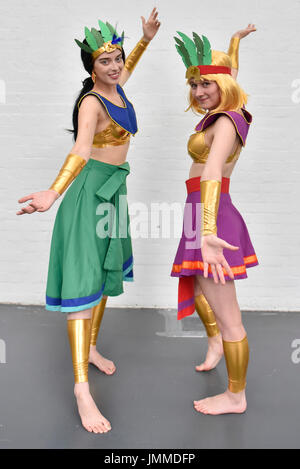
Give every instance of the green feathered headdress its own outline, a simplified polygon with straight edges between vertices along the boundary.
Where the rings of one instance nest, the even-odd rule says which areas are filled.
[[[183,61],[187,69],[186,74],[187,79],[193,78],[197,80],[201,79],[201,76],[212,74],[231,74],[231,67],[212,65],[212,52],[210,43],[207,37],[202,35],[202,40],[197,33],[193,32],[193,40],[189,38],[186,34],[177,31],[181,39],[174,37],[176,42],[175,46]]]
[[[121,49],[123,45],[124,39],[124,30],[121,36],[118,36],[116,29],[108,22],[105,23],[98,19],[98,21],[100,32],[93,28],[90,30],[85,26],[85,37],[87,44],[85,44],[76,39],[75,40],[78,46],[86,52],[92,54],[95,60],[101,53],[106,52],[112,52],[117,48]]]
[[[212,59],[211,50],[211,46],[209,41],[206,37],[202,35],[202,40],[197,33],[193,32],[193,40],[189,38],[186,34],[177,31],[182,40],[174,36],[176,42],[175,46],[183,61],[186,67],[202,65],[211,65]]]

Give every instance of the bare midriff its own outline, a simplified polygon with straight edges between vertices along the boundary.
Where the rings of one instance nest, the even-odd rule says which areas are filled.
[[[205,164],[197,163],[192,163],[191,168],[190,166],[189,178],[197,177],[201,177],[205,167]],[[233,171],[235,164],[236,166],[237,161],[234,161],[236,162],[229,163],[225,166],[222,173],[222,177],[230,178]]]
[[[126,160],[127,155],[130,143],[128,143],[118,146],[110,146],[103,148],[92,148],[91,154],[91,158],[106,163],[115,165],[119,165],[123,164]]]

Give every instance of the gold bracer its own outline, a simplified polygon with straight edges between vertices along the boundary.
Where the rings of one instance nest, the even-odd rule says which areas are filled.
[[[136,66],[140,58],[147,47],[149,43],[149,42],[143,39],[141,39],[134,48],[126,59],[124,67],[127,71],[131,74]]]
[[[72,357],[73,366],[75,383],[88,382],[88,365],[90,344],[91,326],[91,319],[72,319],[67,321],[68,334]]]
[[[107,297],[101,299],[100,303],[92,308],[92,320],[91,339],[90,344],[94,346],[96,346],[97,338],[99,330],[103,316],[107,300]]]
[[[239,48],[240,38],[238,37],[232,37],[230,43],[229,48],[227,54],[230,56],[232,64],[232,68],[238,69],[239,67]]]
[[[233,342],[223,341],[224,354],[227,368],[228,376],[228,388],[231,392],[236,393],[240,392],[245,389],[246,385],[246,377],[249,358],[249,353],[248,340],[246,335],[242,340]]]
[[[200,180],[201,200],[201,236],[212,235],[210,234],[217,235],[217,215],[219,206],[221,187],[221,181],[215,180]]]
[[[56,191],[61,195],[78,175],[81,171],[87,162],[84,158],[78,155],[70,153],[67,157],[58,175],[55,180],[50,189]]]
[[[212,337],[218,335],[220,331],[217,325],[213,310],[211,308],[204,295],[202,294],[195,298],[195,308],[197,312],[205,327],[206,331],[208,337]]]

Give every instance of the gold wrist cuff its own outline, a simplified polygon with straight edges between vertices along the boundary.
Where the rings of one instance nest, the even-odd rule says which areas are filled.
[[[58,175],[49,190],[53,190],[61,194],[62,194],[70,184],[77,176],[81,171],[87,162],[84,158],[78,155],[70,153],[67,157]]]
[[[138,62],[143,53],[147,47],[149,43],[150,42],[143,40],[145,39],[141,39],[137,44],[133,50],[131,52],[127,58],[125,62],[124,68],[130,73],[132,73]]]
[[[217,235],[217,216],[219,205],[221,189],[221,181],[215,180],[206,180],[204,181],[200,181],[201,199],[201,236],[212,235],[210,234]]]
[[[249,358],[249,349],[247,335],[242,340],[233,342],[223,341],[224,354],[228,373],[228,388],[231,392],[236,393],[241,392],[246,386],[246,377]]]
[[[228,51],[228,55],[230,56],[232,64],[232,68],[238,69],[239,67],[239,48],[240,38],[238,37],[232,37],[230,43]]]

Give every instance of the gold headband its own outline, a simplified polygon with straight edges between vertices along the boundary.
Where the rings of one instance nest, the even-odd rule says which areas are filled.
[[[118,44],[112,44],[111,41],[107,41],[109,42],[106,42],[98,49],[92,53],[92,56],[95,61],[101,54],[105,52],[110,53],[116,50],[116,49],[120,49],[122,52],[122,47]]]

